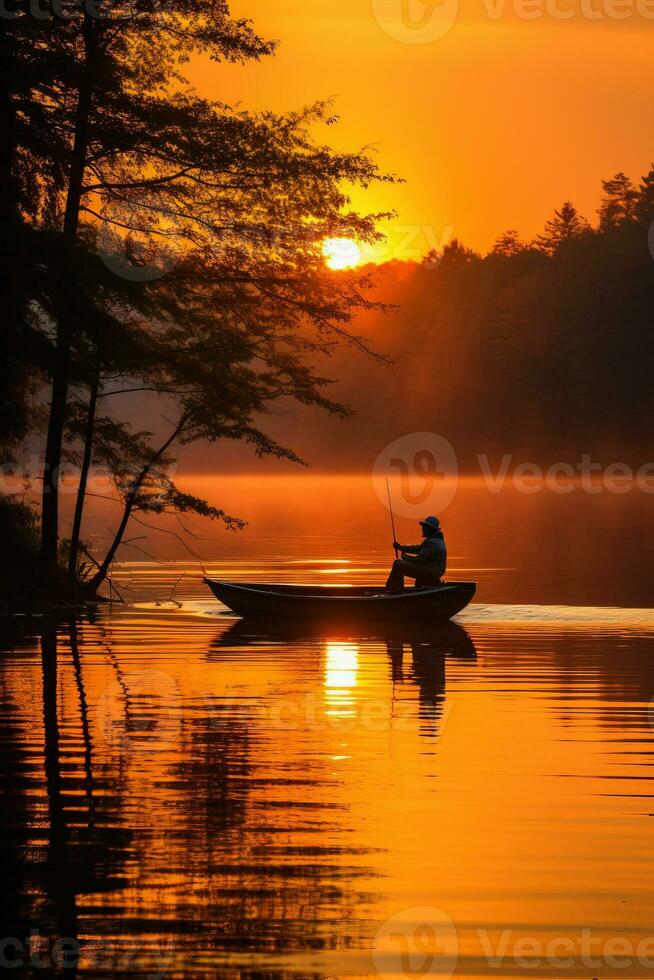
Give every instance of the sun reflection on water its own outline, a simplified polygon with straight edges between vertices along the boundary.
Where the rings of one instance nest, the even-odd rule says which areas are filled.
[[[354,700],[353,691],[357,682],[359,646],[354,643],[344,643],[328,642],[326,647],[324,685],[325,691],[326,714],[332,716],[351,717],[354,713]]]

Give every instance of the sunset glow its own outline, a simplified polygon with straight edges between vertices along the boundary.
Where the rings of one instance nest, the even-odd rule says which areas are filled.
[[[346,238],[331,238],[324,241],[323,254],[325,257],[327,266],[333,270],[340,270],[354,267],[360,264],[362,257],[362,252],[360,247],[354,240]]]
[[[625,2],[625,21],[586,18],[577,2],[560,4],[562,19],[549,15],[543,2],[528,20],[519,15],[519,4],[426,4],[421,1],[337,4],[330,0],[281,0],[271,5],[240,0],[232,6],[236,15],[253,18],[262,35],[281,39],[278,56],[263,60],[249,73],[240,66],[197,60],[189,72],[202,95],[219,97],[229,90],[230,97],[256,109],[296,110],[304,101],[333,96],[339,125],[320,135],[346,149],[374,143],[380,165],[407,180],[401,187],[382,185],[352,192],[353,203],[366,209],[395,211],[398,217],[382,229],[389,235],[387,258],[420,258],[453,227],[454,235],[476,249],[487,249],[507,226],[528,237],[539,233],[550,203],[572,198],[583,214],[590,218],[599,204],[600,179],[620,167],[635,178],[651,163],[647,119],[654,109],[654,94],[648,80],[651,70],[651,22],[638,15],[635,3]],[[420,26],[441,23],[458,6],[456,20],[444,36],[421,44]],[[600,116],[622,150],[617,161],[612,140],[596,138]],[[403,12],[416,23],[415,29],[404,27]],[[484,180],[479,180],[479,161],[484,158]],[[456,98],[451,89],[451,79],[457,79]]]
[[[0,12],[3,265],[0,377],[0,849],[5,917],[0,956],[20,977],[353,977],[363,980],[538,980],[654,978],[654,891],[651,886],[654,749],[654,563],[652,421],[652,281],[654,273],[653,0],[221,0],[217,3],[139,3],[135,16],[117,16],[112,4],[31,0]]]

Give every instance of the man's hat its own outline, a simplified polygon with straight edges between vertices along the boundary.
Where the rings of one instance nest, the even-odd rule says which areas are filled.
[[[429,516],[423,520],[419,522],[422,527],[426,527],[435,530],[440,530],[440,522],[438,518],[434,516]]]

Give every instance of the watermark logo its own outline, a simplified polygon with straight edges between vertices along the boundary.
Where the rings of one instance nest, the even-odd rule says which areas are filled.
[[[348,734],[357,731],[366,731],[371,733],[402,732],[416,732],[420,730],[421,721],[414,702],[380,698],[351,699],[348,691],[335,689],[326,700],[312,693],[297,697],[277,697],[248,708],[248,721],[257,723],[265,731],[285,732],[294,731],[300,732]],[[239,720],[239,707],[237,698],[216,698],[212,695],[204,695],[203,700],[206,724],[217,731],[229,731]],[[453,707],[449,703],[444,709],[439,720],[439,735],[442,735]]]
[[[654,3],[650,0],[483,0],[483,10],[490,21],[506,20],[512,17],[522,21],[547,20],[566,22],[574,19],[588,22],[637,20],[650,21],[654,18]]]
[[[117,276],[128,281],[139,282],[150,282],[158,280],[170,272],[178,262],[178,256],[167,244],[168,239],[162,231],[148,226],[147,221],[139,223],[139,212],[144,211],[152,216],[153,207],[143,202],[131,202],[130,209],[135,230],[123,234],[119,232],[112,218],[105,214],[97,228],[96,250],[107,268]]]
[[[606,464],[594,459],[590,453],[582,453],[576,461],[557,461],[545,466],[529,461],[517,460],[512,453],[504,453],[500,459],[491,459],[487,454],[477,453],[465,474],[479,480],[481,485],[492,496],[510,490],[525,495],[541,494],[568,495],[574,493],[623,495],[636,492],[654,496],[654,462],[644,462],[639,467],[616,461]],[[406,434],[388,444],[373,463],[372,478],[375,492],[382,505],[388,506],[387,480],[390,486],[392,508],[398,516],[419,520],[428,514],[437,514],[451,504],[457,492],[459,478],[457,456],[451,443],[442,435],[428,432]]]
[[[582,492],[591,495],[606,493],[621,495],[637,490],[647,494],[654,494],[654,463],[645,462],[637,469],[623,462],[612,462],[605,466],[586,452],[574,463],[558,461],[545,468],[535,463],[526,461],[515,463],[513,454],[504,454],[497,465],[493,465],[486,454],[478,454],[476,458],[485,487],[492,494],[499,494],[506,488],[512,488],[518,492],[527,495],[536,494],[547,491],[557,495],[566,495],[576,492]]]
[[[33,483],[43,471],[43,460],[39,454],[33,453],[28,458],[19,463],[9,463],[0,465],[0,493],[10,495],[21,493],[31,488]],[[130,465],[125,461],[119,472],[113,472],[101,465],[95,466],[89,471],[87,481],[87,492],[102,495],[112,494],[116,488],[117,478],[122,488],[130,489],[130,484],[137,479],[142,468],[142,464]],[[76,495],[80,482],[82,468],[71,462],[64,462],[53,471],[52,485],[56,485],[61,496]],[[165,488],[173,480],[179,464],[173,461],[160,471],[160,482],[161,490],[158,496],[154,491],[150,497],[152,503],[158,498],[165,504]],[[50,487],[46,487],[46,492],[50,492]]]
[[[612,976],[630,971],[629,976],[649,976],[654,966],[654,937],[650,934],[628,936],[602,932],[588,927],[566,933],[553,934],[546,931],[536,934],[526,934],[512,928],[477,928],[465,930],[465,945],[469,955],[474,953],[482,974],[507,976],[531,974],[551,978],[555,972],[565,971],[566,975]],[[426,906],[405,909],[386,920],[376,934],[371,952],[374,965],[380,977],[386,980],[433,977],[449,980],[455,975],[459,954],[459,934],[453,920],[439,908]]]
[[[372,951],[373,962],[379,976],[385,980],[433,977],[448,980],[455,974],[458,958],[458,936],[454,923],[443,911],[435,907],[425,906],[404,909],[387,919],[376,933]]]
[[[158,752],[175,747],[181,727],[182,715],[182,698],[177,682],[168,674],[158,670],[148,669],[140,671],[128,671],[120,679],[113,682],[102,693],[96,708],[96,723],[99,736],[120,754]]]
[[[380,241],[371,243],[365,243],[360,246],[361,262],[387,262],[391,261],[420,262],[424,268],[436,268],[440,263],[444,249],[454,239],[455,227],[451,224],[440,226],[425,224],[394,224],[389,227]]]
[[[584,928],[580,932],[566,935],[544,936],[526,935],[504,928],[499,934],[483,929],[476,930],[476,937],[485,960],[489,968],[513,973],[516,969],[551,976],[553,970],[575,971],[578,976],[582,970],[614,975],[616,971],[632,970],[637,975],[648,975],[654,964],[654,942],[652,936],[644,936],[637,940],[619,935],[607,935],[596,932],[590,928]]]
[[[651,22],[654,18],[654,0],[479,0],[472,9],[474,13],[490,22],[522,21],[527,22],[547,20],[567,23],[573,20],[591,23],[611,21]],[[405,44],[416,45],[432,43],[444,37],[455,25],[459,12],[459,0],[372,0],[372,8],[375,19],[384,32],[393,39]]]
[[[372,477],[375,493],[382,504],[388,507],[387,480],[392,490],[392,504],[394,512],[401,517],[419,520],[429,514],[437,514],[448,506],[455,497],[458,483],[458,466],[456,454],[451,444],[444,436],[429,432],[407,434],[393,441],[379,454],[373,466]]]
[[[421,45],[433,43],[446,35],[454,25],[458,14],[459,5],[458,0],[372,0],[372,8],[375,19],[385,33],[393,39],[404,44]]]
[[[71,971],[97,971],[107,975],[137,974],[149,980],[163,980],[171,966],[174,956],[174,948],[172,940],[165,938],[148,940],[137,946],[126,947],[125,942],[103,938],[88,939],[81,944],[77,937],[66,937],[42,934],[38,929],[32,929],[27,940],[9,936],[0,938],[0,969],[7,971],[7,975],[25,976],[25,969],[30,968],[30,975],[62,976]]]
[[[13,20],[23,17],[29,17],[37,21],[49,21],[54,19],[69,21],[81,15],[88,16],[91,20],[121,21],[134,19],[141,16],[150,16],[173,11],[173,0],[152,0],[146,9],[136,0],[30,0],[20,3],[16,0],[0,0],[0,19]]]

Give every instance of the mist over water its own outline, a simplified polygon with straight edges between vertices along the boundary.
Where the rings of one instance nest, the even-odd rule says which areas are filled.
[[[184,535],[179,521],[156,521],[162,532],[134,525],[130,536],[139,536],[131,547],[123,549],[116,580],[131,584],[134,598],[163,597],[182,573],[175,594],[180,598],[206,595],[198,556],[209,573],[238,580],[359,584],[384,581],[393,555],[389,514],[378,498],[370,476],[328,476],[309,473],[305,475],[254,478],[250,476],[186,477],[181,483],[184,488],[250,523],[245,531],[232,534],[213,522],[183,519],[193,536]],[[653,497],[636,489],[620,495],[605,491],[592,495],[579,487],[571,494],[556,494],[545,488],[536,493],[522,493],[509,483],[497,494],[482,480],[459,479],[452,501],[440,514],[449,549],[448,578],[478,581],[477,601],[485,603],[648,607],[653,604],[654,538],[650,516]],[[91,509],[85,537],[100,550],[115,525],[119,509],[109,502],[95,501]],[[405,544],[419,539],[418,516],[425,516],[417,505],[415,520],[396,515],[397,534]],[[401,489],[396,480],[390,484],[397,503]]]

